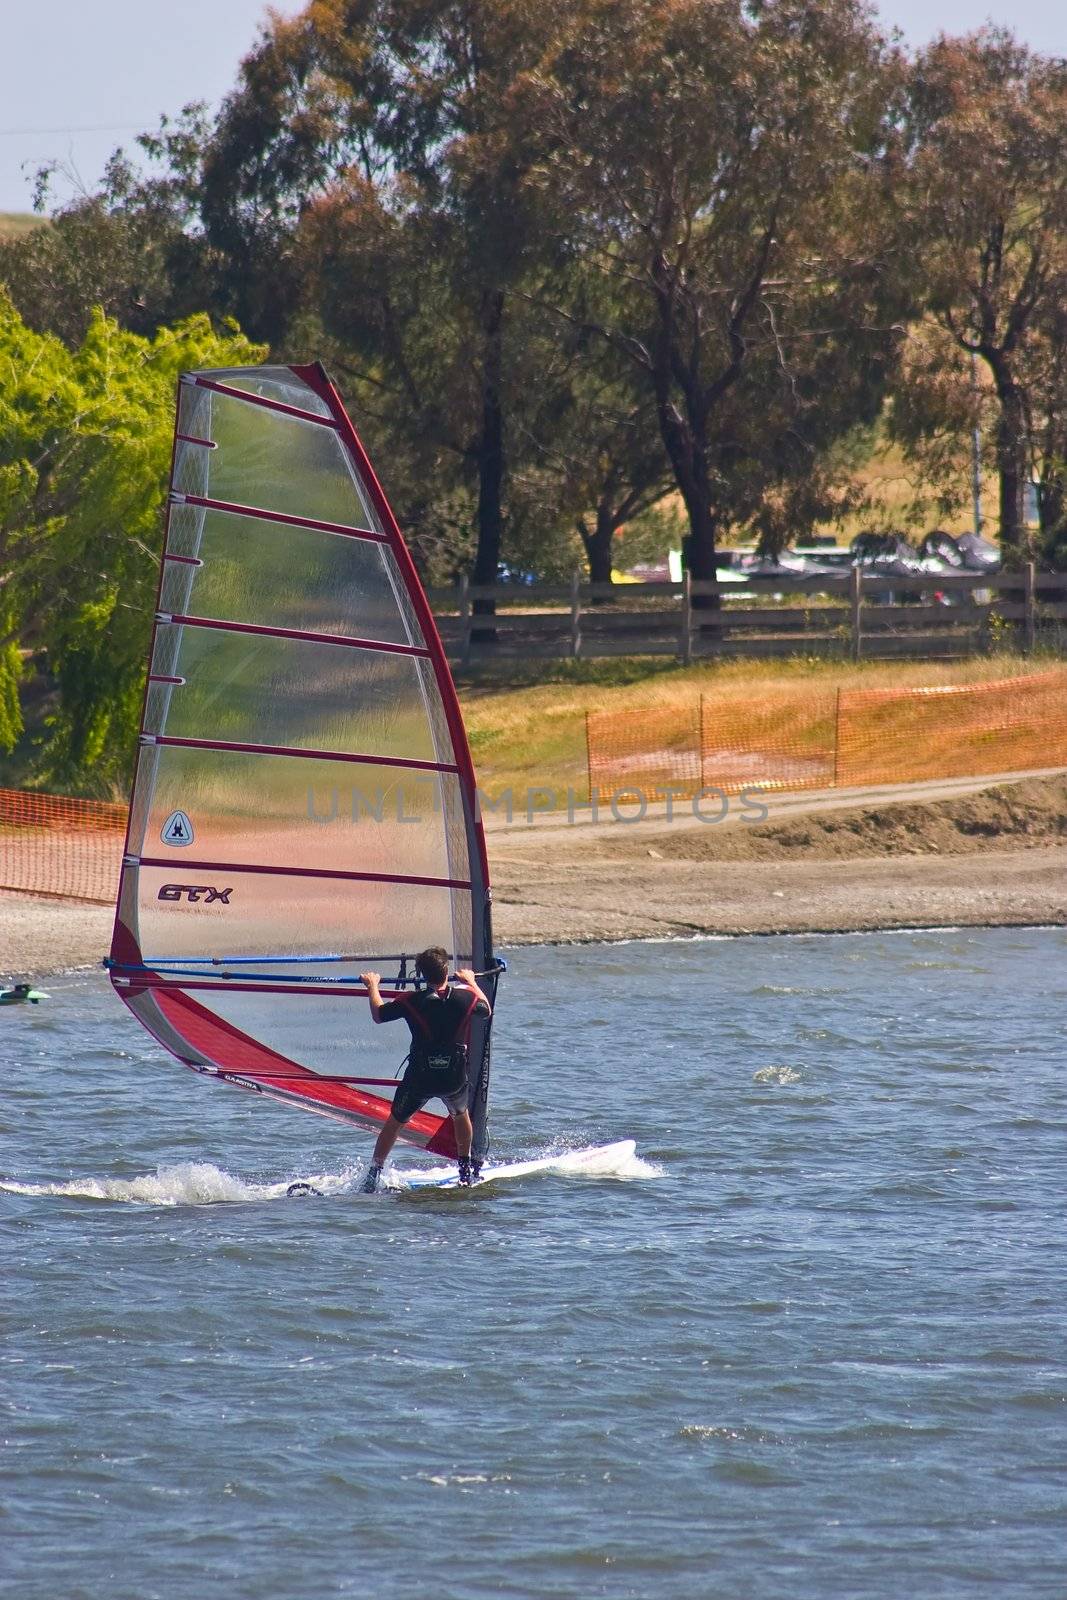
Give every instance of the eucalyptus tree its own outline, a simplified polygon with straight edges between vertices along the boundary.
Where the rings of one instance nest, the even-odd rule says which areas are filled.
[[[600,0],[572,21],[546,62],[526,125],[543,129],[540,176],[568,221],[565,246],[596,265],[613,283],[617,314],[593,325],[643,375],[654,398],[659,430],[689,520],[688,565],[696,578],[714,577],[717,538],[736,522],[767,514],[770,537],[782,537],[766,502],[776,492],[779,506],[805,498],[798,485],[825,471],[821,451],[855,424],[876,414],[898,339],[890,312],[899,299],[895,277],[879,254],[880,173],[900,66],[855,0]]]
[[[1002,29],[985,29],[963,38],[940,38],[917,58],[911,81],[904,156],[898,176],[902,246],[914,253],[926,306],[965,363],[977,358],[989,375],[996,404],[994,453],[999,482],[999,532],[1006,557],[1019,557],[1025,547],[1024,496],[1035,450],[1040,456],[1065,330],[1060,310],[1067,299],[1067,62],[1037,56]],[[915,409],[913,439],[927,441],[944,421],[937,405]]]
[[[327,333],[348,352],[349,371],[372,409],[417,438],[424,462],[451,458],[470,483],[477,531],[474,581],[493,582],[500,559],[506,514],[510,414],[521,402],[526,340],[518,291],[531,271],[546,232],[540,222],[544,194],[530,180],[511,128],[522,80],[539,62],[569,5],[557,0],[314,0],[295,20],[273,19],[269,32],[245,63],[203,155],[197,190],[206,246],[223,258],[231,305],[247,327],[283,344],[293,325],[275,313],[296,302],[290,286],[294,273]]]

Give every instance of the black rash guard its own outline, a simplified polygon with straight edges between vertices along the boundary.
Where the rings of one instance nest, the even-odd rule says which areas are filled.
[[[383,1004],[378,1013],[378,1021],[406,1020],[411,1031],[412,1041],[409,1063],[393,1101],[393,1117],[402,1124],[434,1097],[444,1098],[451,1112],[463,1109],[467,1088],[466,1034],[470,1020],[476,1015],[489,1015],[489,1006],[464,985],[450,985],[443,993],[430,989],[403,996]],[[433,1058],[449,1057],[447,1065],[433,1066]]]

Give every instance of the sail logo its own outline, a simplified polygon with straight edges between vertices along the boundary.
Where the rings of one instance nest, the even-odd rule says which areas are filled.
[[[194,843],[194,831],[189,818],[183,810],[175,809],[167,818],[161,831],[160,838],[164,844],[174,847],[184,847]]]
[[[163,884],[157,895],[158,901],[176,902],[185,899],[191,904],[203,903],[207,905],[217,902],[229,905],[232,886],[221,890],[213,886],[180,884]]]

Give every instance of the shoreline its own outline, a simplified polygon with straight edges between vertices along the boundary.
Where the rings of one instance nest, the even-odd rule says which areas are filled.
[[[602,875],[551,887],[542,881],[526,893],[502,890],[494,900],[494,930],[502,954],[534,945],[582,946],[631,942],[687,942],[696,940],[816,936],[827,937],[884,932],[945,932],[975,928],[1067,928],[1067,846],[957,858],[899,860],[875,859],[847,863],[853,869],[834,895],[825,880],[810,882],[818,864],[800,863],[772,867],[776,888],[753,891],[753,867],[740,863],[719,864],[713,883],[705,871],[689,872],[685,896],[647,881],[648,873],[628,874],[626,903],[606,904]],[[110,943],[113,908],[0,892],[0,921],[4,929],[0,958],[0,980],[45,979],[67,973],[98,970]],[[825,901],[843,896],[850,902],[847,911],[839,903],[831,914]],[[928,870],[935,865],[950,871],[933,882]]]
[[[501,952],[537,944],[578,945],[627,941],[849,934],[894,931],[1067,926],[1067,776],[976,782],[936,798],[907,791],[850,808],[840,795],[781,796],[768,822],[717,829],[650,818],[637,824],[493,829],[487,835],[494,892],[494,933]],[[98,966],[109,947],[114,911],[102,905],[0,891],[0,979],[39,978]]]

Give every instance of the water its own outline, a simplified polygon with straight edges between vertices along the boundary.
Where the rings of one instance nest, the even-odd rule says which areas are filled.
[[[231,1600],[307,1597],[714,1597],[718,1600],[1010,1596],[1067,1594],[1067,1358],[1064,1338],[1065,934],[1036,930],[696,942],[517,952],[499,1012],[493,1124],[501,1155],[636,1137],[642,1161],[594,1178],[556,1173],[477,1192],[280,1201],[286,1180],[319,1175],[341,1188],[361,1172],[367,1141],[353,1130],[198,1079],[166,1061],[95,975],[50,980],[47,1005],[0,1012],[4,1271],[2,1592],[20,1600],[197,1600],[224,1587]]]

